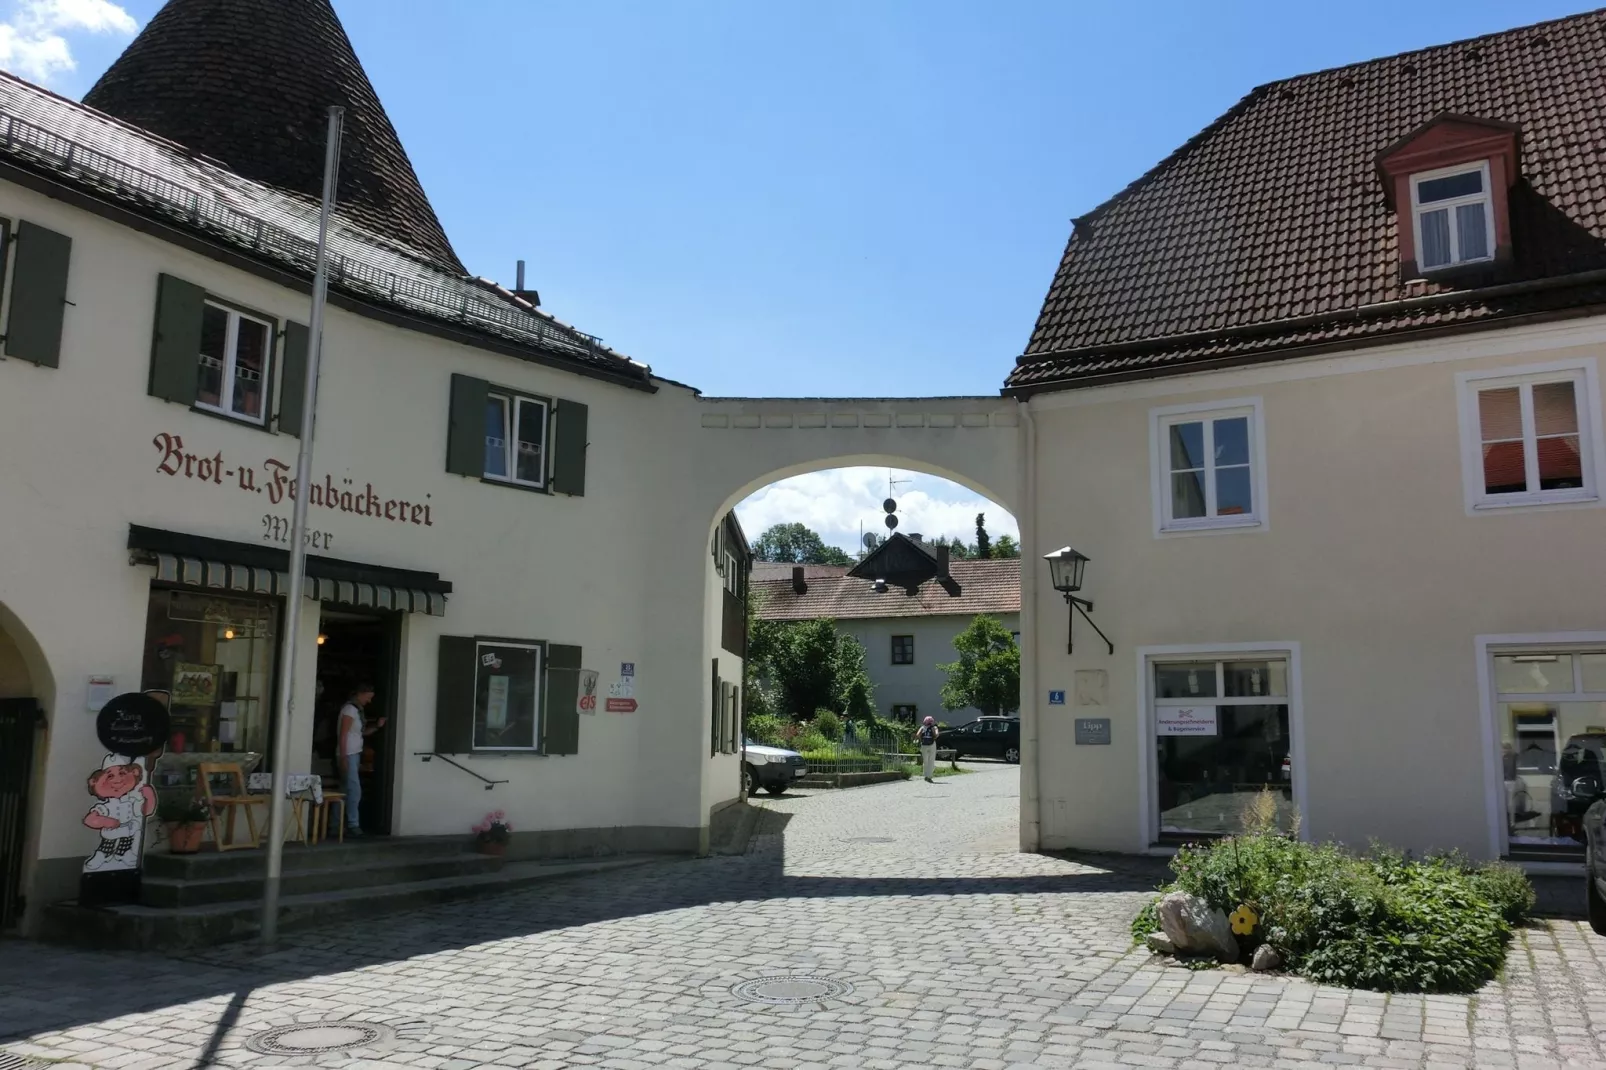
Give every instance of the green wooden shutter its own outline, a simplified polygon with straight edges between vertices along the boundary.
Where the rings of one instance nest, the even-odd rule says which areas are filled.
[[[439,639],[439,651],[435,737],[434,751],[443,754],[464,754],[472,752],[475,696],[475,640],[471,637],[442,635]]]
[[[547,676],[542,720],[544,731],[543,752],[552,755],[570,755],[578,753],[579,735],[579,715],[577,707],[579,694],[579,676],[582,664],[582,647],[549,644],[547,651]]]
[[[43,366],[59,367],[72,241],[69,237],[22,220],[16,238],[17,248],[9,318],[6,333],[6,354]]]
[[[722,695],[719,658],[714,658],[712,662],[712,711],[710,744],[711,742],[710,756],[718,755],[720,740],[720,724]]]
[[[451,376],[451,388],[446,468],[448,472],[467,476],[480,477],[484,475],[486,440],[486,421],[488,384],[483,380],[455,373]]]
[[[205,290],[200,287],[173,276],[160,274],[148,392],[153,396],[186,405],[194,405],[197,389]]]
[[[559,398],[556,402],[556,416],[553,434],[553,490],[567,495],[583,496],[585,492],[586,458],[588,431],[588,405]]]
[[[299,437],[302,427],[309,341],[309,331],[305,325],[294,322],[286,322],[280,369],[281,391],[278,419],[278,431]]]

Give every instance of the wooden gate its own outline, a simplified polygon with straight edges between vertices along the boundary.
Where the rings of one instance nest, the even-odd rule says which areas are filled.
[[[33,756],[41,714],[36,701],[28,699],[0,699],[0,932],[14,927],[19,920],[22,906],[21,887],[23,859],[27,830],[27,807],[32,777]]]

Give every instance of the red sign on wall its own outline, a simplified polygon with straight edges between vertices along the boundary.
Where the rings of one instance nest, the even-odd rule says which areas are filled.
[[[615,698],[611,697],[606,699],[606,711],[613,713],[632,713],[637,711],[637,701],[633,698]]]

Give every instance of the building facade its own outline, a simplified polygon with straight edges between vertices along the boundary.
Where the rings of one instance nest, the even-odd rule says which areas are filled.
[[[791,566],[802,574],[775,576],[781,566],[759,566],[767,578],[753,582],[759,617],[776,621],[834,619],[839,631],[855,638],[865,647],[867,672],[874,687],[874,704],[881,717],[908,720],[932,716],[954,725],[977,715],[977,710],[946,712],[940,695],[947,676],[938,666],[958,659],[953,640],[979,615],[990,615],[1019,637],[1020,560],[955,560],[947,566],[961,593],[954,597],[936,583],[923,584],[912,597],[895,588],[878,591],[873,585],[846,575],[846,569],[829,566]]]
[[[1597,13],[1265,85],[1109,202],[1079,220],[1009,392],[1025,401],[1028,448],[1023,536],[1029,556],[1070,544],[1090,559],[1082,590],[1114,653],[1078,617],[1068,654],[1066,608],[1043,572],[1026,578],[1028,766],[1022,840],[1039,846],[1145,851],[1235,829],[1246,796],[1271,789],[1305,836],[1567,865],[1582,857],[1577,816],[1603,789],[1598,742],[1606,732],[1606,604],[1595,558],[1606,532],[1601,361],[1606,354],[1606,169],[1601,158],[1606,17]],[[1081,721],[1102,721],[1107,734],[1077,731]]]

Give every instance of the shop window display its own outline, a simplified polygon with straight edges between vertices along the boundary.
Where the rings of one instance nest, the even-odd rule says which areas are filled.
[[[1577,858],[1583,851],[1581,816],[1603,791],[1603,763],[1606,759],[1606,675],[1601,672],[1605,658],[1599,651],[1529,651],[1495,654],[1493,669],[1508,848],[1514,854],[1533,853]]]

